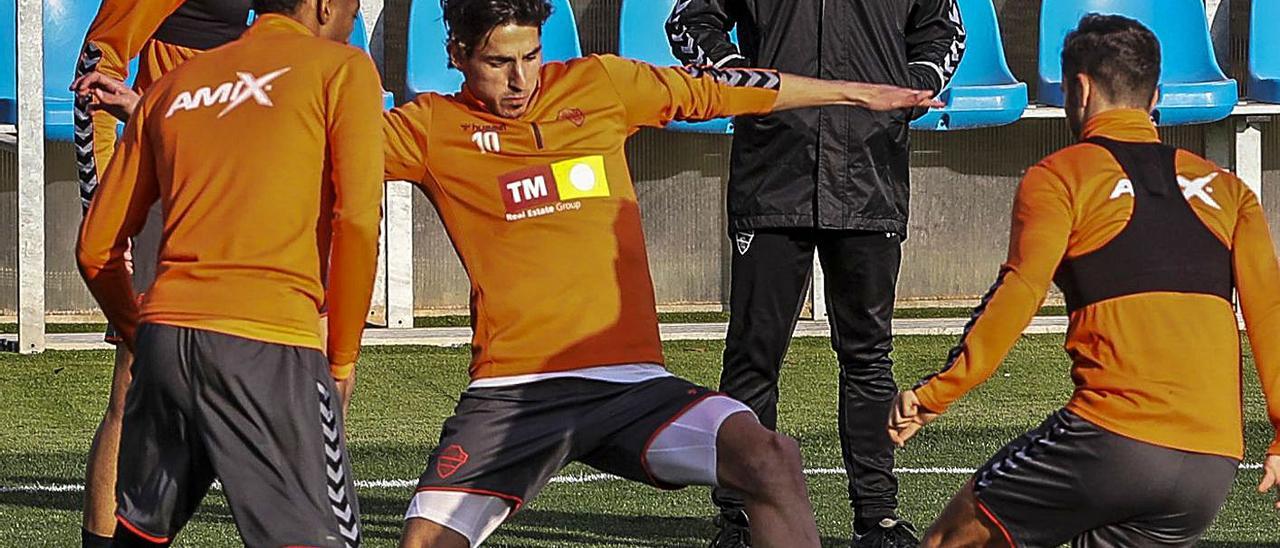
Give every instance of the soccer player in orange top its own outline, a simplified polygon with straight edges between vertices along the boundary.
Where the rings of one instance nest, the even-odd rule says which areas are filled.
[[[260,18],[240,40],[194,58],[153,83],[134,114],[81,227],[77,258],[87,285],[136,358],[122,426],[117,486],[116,547],[167,545],[186,523],[216,477],[222,484],[241,537],[247,546],[358,546],[358,509],[342,434],[342,414],[372,292],[382,183],[381,96],[378,73],[366,53],[346,45],[358,8],[358,0],[254,0]],[[157,199],[163,207],[163,231],[157,279],[139,308],[125,263],[125,250]],[[327,350],[316,327],[322,305],[329,311]]]
[[[694,120],[826,104],[858,105],[882,110],[933,105],[929,93],[882,86],[813,80],[766,70],[661,68],[607,55],[543,64],[540,29],[551,11],[546,0],[442,0],[450,60],[466,77],[460,94],[425,94],[387,114],[386,130],[387,178],[417,181],[435,205],[470,278],[474,335],[471,383],[444,429],[408,509],[402,546],[461,547],[478,545],[509,515],[535,496],[556,472],[573,460],[659,488],[723,484],[745,492],[752,529],[764,547],[816,547],[818,539],[795,441],[765,429],[745,405],[672,375],[665,369],[638,203],[624,153],[626,139],[642,127],[659,127],[677,118]]]
[[[1090,15],[1066,38],[1062,59],[1068,122],[1081,142],[1049,156],[1028,171],[1015,197],[1008,259],[942,370],[897,397],[889,424],[890,436],[900,445],[993,373],[1038,309],[1052,280],[1063,290],[1070,318],[1066,344],[1076,388],[1067,406],[1000,451],[963,487],[924,538],[923,546],[1055,546],[1072,540],[1077,546],[1190,546],[1205,531],[1224,502],[1243,456],[1240,343],[1232,292],[1238,295],[1272,424],[1280,430],[1280,268],[1258,198],[1242,181],[1195,154],[1161,144],[1149,115],[1156,102],[1161,50],[1154,35],[1139,23],[1125,17]],[[1268,448],[1260,490],[1273,489],[1280,474],[1280,440]]]
[[[90,74],[102,74],[122,80],[127,78],[130,59],[140,58],[134,88],[143,92],[156,80],[197,53],[235,40],[244,32],[251,0],[103,0],[88,31],[76,71],[75,90]],[[109,327],[106,339],[117,345],[112,384],[107,409],[95,434],[89,453],[86,472],[82,541],[85,548],[108,547],[115,525],[114,487],[121,418],[130,378],[129,369],[133,357]],[[117,121],[106,112],[92,112],[89,100],[81,99],[75,103],[75,145],[82,204],[86,209],[115,149]],[[129,261],[130,268],[136,267],[134,284],[144,292],[155,276],[155,251],[160,230],[154,226],[137,240],[139,262]]]

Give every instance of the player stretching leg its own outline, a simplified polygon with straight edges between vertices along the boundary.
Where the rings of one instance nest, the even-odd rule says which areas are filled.
[[[1074,362],[1075,394],[1064,408],[996,454],[960,491],[926,535],[924,546],[1055,546],[1071,541],[1077,546],[1191,546],[1207,529],[1225,500],[1243,454],[1240,349],[1232,292],[1237,291],[1272,424],[1280,426],[1280,269],[1258,199],[1241,180],[1192,153],[1162,144],[1148,114],[1155,105],[1161,53],[1155,36],[1138,22],[1123,17],[1090,15],[1067,37],[1062,56],[1068,121],[1082,142],[1052,155],[1028,170],[1015,199],[1008,259],[943,370],[898,397],[891,419],[890,434],[900,445],[994,371],[1038,309],[1052,280],[1063,290],[1070,318],[1066,347]],[[1279,440],[1268,449],[1260,491],[1273,488],[1280,473]]]
[[[764,428],[745,405],[674,376],[665,370],[638,203],[624,154],[626,139],[641,127],[659,127],[676,119],[693,120],[826,104],[858,105],[884,110],[933,104],[928,93],[889,87],[805,79],[772,71],[660,68],[611,56],[592,56],[563,63],[541,63],[541,27],[551,12],[546,0],[444,0],[450,58],[466,77],[462,91],[454,95],[425,94],[387,115],[387,178],[418,181],[434,204],[470,277],[474,323],[472,382],[443,431],[408,509],[402,547],[462,547],[479,545],[504,520],[534,497],[561,468],[574,460],[631,480],[669,489],[690,485],[721,485],[745,492],[752,529],[762,547],[817,547],[818,539],[795,441]]]
[[[215,478],[221,481],[240,535],[247,546],[358,546],[358,510],[342,435],[342,412],[372,290],[381,194],[380,83],[370,58],[360,50],[344,45],[359,7],[357,0],[256,0],[260,20],[237,42],[194,58],[155,82],[130,122],[117,157],[109,167],[81,230],[78,259],[87,284],[126,344],[138,353],[122,425],[118,474],[116,547],[166,545],[185,525]],[[162,203],[164,231],[157,279],[139,309],[123,259],[129,238],[137,233],[156,199]],[[316,329],[322,303],[330,312],[327,360]],[[335,265],[324,288],[320,272],[331,262]]]

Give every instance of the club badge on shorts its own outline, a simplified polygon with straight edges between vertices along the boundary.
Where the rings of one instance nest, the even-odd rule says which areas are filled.
[[[469,460],[469,456],[463,448],[457,444],[453,444],[442,451],[437,458],[436,469],[437,476],[443,479],[449,477],[454,474]]]

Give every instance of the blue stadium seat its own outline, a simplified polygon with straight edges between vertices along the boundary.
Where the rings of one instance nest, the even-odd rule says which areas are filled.
[[[0,124],[11,125],[16,123],[16,24],[16,0],[0,0]]]
[[[350,44],[368,53],[369,51],[369,42],[364,20],[362,13],[357,13],[356,21],[349,39]],[[388,110],[395,107],[395,99],[393,93],[383,90],[383,103],[384,109]]]
[[[413,0],[410,9],[406,59],[406,90],[409,98],[425,92],[452,93],[460,91],[463,80],[462,74],[455,69],[448,68],[448,58],[445,45],[446,34],[439,0]],[[575,19],[569,0],[551,0],[553,14],[542,29],[543,61],[562,61],[582,56]]]
[[[1250,22],[1249,77],[1248,95],[1251,99],[1273,103],[1280,103],[1280,33],[1276,34],[1275,24],[1280,23],[1280,0],[1252,0],[1252,10]]]
[[[619,35],[619,55],[661,66],[681,65],[671,52],[665,24],[671,13],[676,0],[622,0]],[[669,124],[666,128],[675,131],[720,134],[729,134],[733,132],[732,121],[729,117],[701,122],[688,122],[676,121]],[[730,36],[737,38],[735,33]]]
[[[1013,77],[1006,61],[995,10],[991,0],[961,0],[958,2],[966,31],[966,50],[951,81],[939,96],[946,106],[932,110],[911,123],[912,129],[931,130],[950,130],[997,126],[1013,123],[1020,118],[1028,103],[1026,84],[1018,81]]]
[[[1162,67],[1160,82],[1160,99],[1153,117],[1162,125],[1174,125],[1212,122],[1227,117],[1238,101],[1237,83],[1225,76],[1215,60],[1202,0],[1044,0],[1041,11],[1039,60],[1040,72],[1038,95],[1040,102],[1056,106],[1063,106],[1061,51],[1065,36],[1076,27],[1082,17],[1091,12],[1122,15],[1139,20],[1150,28],[1161,41]]]

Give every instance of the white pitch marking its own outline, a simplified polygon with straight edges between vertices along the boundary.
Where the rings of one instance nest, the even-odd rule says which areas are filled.
[[[51,493],[80,492],[84,490],[83,484],[57,484],[36,483],[8,486],[0,486],[0,493]],[[965,475],[975,473],[976,468],[954,467],[927,467],[923,468],[895,468],[895,474],[942,475]],[[551,478],[550,483],[580,484],[608,481],[626,481],[617,476],[601,473],[564,475]],[[356,486],[362,488],[409,488],[417,486],[418,480],[357,480]],[[843,475],[846,471],[842,468],[816,468],[804,470],[805,475],[810,476]],[[1240,466],[1240,470],[1260,470],[1263,465],[1255,463],[1247,463]],[[216,481],[211,487],[220,491],[221,486]]]

